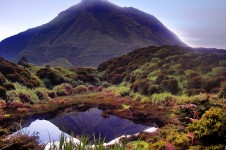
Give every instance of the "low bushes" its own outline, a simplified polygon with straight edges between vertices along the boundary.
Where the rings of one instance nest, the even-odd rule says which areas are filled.
[[[123,97],[125,96],[129,96],[130,92],[130,88],[122,85],[122,86],[117,87],[116,92],[117,94]]]
[[[163,80],[160,85],[160,88],[162,91],[169,92],[175,95],[179,92],[178,81],[175,79],[170,79],[166,80]]]
[[[0,86],[4,84],[6,81],[6,79],[4,75],[0,73]]]
[[[204,145],[210,145],[215,144],[213,145],[224,143],[226,142],[226,119],[226,113],[223,109],[216,107],[212,107],[202,115],[201,119],[195,122],[194,122],[188,127],[189,131],[194,132],[195,136],[196,139],[201,141]]]
[[[6,89],[4,87],[0,86],[0,98],[5,99],[6,99],[7,95],[6,97]]]
[[[15,83],[14,85],[16,88],[16,90],[12,90],[7,92],[7,95],[8,101],[12,102],[13,101],[28,103],[31,103],[32,104],[39,101],[39,99],[35,92],[35,89],[30,89],[18,83]]]
[[[4,75],[6,79],[12,82],[17,82],[24,85],[25,86],[29,88],[33,88],[38,86],[40,85],[38,81],[34,78],[33,78],[31,74],[28,70],[23,67],[12,63],[5,60],[1,58],[0,59],[0,65],[1,75],[2,73]],[[2,76],[0,75],[1,76],[0,79],[0,81]],[[1,81],[0,82],[1,85]]]
[[[36,88],[35,91],[36,95],[37,95],[39,100],[50,100],[50,98],[55,98],[56,96],[54,95],[57,95],[53,92],[52,92],[45,88]],[[52,94],[53,93],[55,94]],[[53,97],[50,97],[51,96]]]
[[[138,80],[134,82],[131,86],[131,90],[135,91],[133,92],[138,92],[144,95],[148,95],[147,96],[151,95],[155,93],[158,93],[159,90],[158,87],[153,84],[153,82],[147,79],[141,79],[143,80]]]
[[[180,132],[178,129],[170,129],[165,128],[161,129],[155,133],[153,133],[152,137],[149,142],[150,142],[150,149],[156,149],[161,150],[170,149],[168,150],[175,149],[189,149],[189,146],[191,146],[191,139],[189,138],[187,133]]]
[[[11,83],[5,83],[3,86],[7,91],[14,90],[16,89],[14,85]]]
[[[55,92],[57,96],[64,96],[71,95],[73,93],[73,89],[71,85],[69,84],[63,83],[65,84],[63,84],[56,86],[53,88],[53,92]]]
[[[77,94],[83,93],[88,91],[88,88],[83,85],[80,85],[75,88],[74,89],[74,93]]]
[[[9,150],[41,150],[45,148],[45,146],[41,144],[40,145],[39,137],[36,135],[35,134],[31,136],[29,136],[25,134],[24,134],[19,133],[9,138],[2,140],[4,139],[0,139],[0,149]]]
[[[52,70],[49,68],[43,68],[39,69],[36,73],[36,75],[44,81],[44,84],[48,87],[46,88],[50,88],[57,85],[61,84],[65,82],[64,78],[58,74],[57,73],[57,72]]]

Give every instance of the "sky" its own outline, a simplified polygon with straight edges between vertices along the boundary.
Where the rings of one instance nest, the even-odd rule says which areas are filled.
[[[122,7],[132,7],[136,8],[153,15],[159,19],[165,26],[173,32],[184,42],[190,46],[195,47],[220,48],[226,49],[226,0],[108,0],[111,2]],[[62,11],[80,2],[80,0],[0,0],[0,41],[6,38],[33,27],[39,26],[48,22],[58,15]]]

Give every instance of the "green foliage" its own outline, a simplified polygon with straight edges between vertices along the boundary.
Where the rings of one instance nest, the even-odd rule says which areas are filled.
[[[39,78],[43,79],[44,82],[47,88],[50,88],[56,85],[58,85],[64,83],[65,81],[63,77],[61,75],[57,74],[57,72],[49,68],[43,68],[39,69],[36,73],[36,74]]]
[[[222,144],[226,142],[225,140],[226,138],[226,114],[223,109],[217,107],[213,107],[204,113],[200,120],[197,121],[191,124],[188,128],[190,131],[194,132],[196,138],[200,139],[201,141],[202,142],[207,145],[216,144]]]
[[[222,87],[221,83],[225,81],[226,77],[225,65],[226,53],[222,51],[213,50],[203,51],[199,49],[191,49],[175,46],[168,46],[156,47],[153,46],[149,47],[136,50],[126,55],[116,58],[110,60],[101,64],[98,68],[99,71],[104,72],[106,77],[108,81],[115,84],[119,84],[124,81],[132,83],[132,91],[139,92],[144,95],[149,95],[153,94],[148,92],[146,83],[144,83],[143,90],[139,83],[143,83],[143,79],[148,79],[153,82],[151,86],[155,86],[161,92],[169,92],[175,95],[181,94],[196,95],[202,93],[218,93]]]
[[[144,95],[149,96],[155,93],[158,93],[158,87],[153,84],[153,82],[147,79],[141,79],[143,80],[138,80],[134,82],[131,86],[131,90],[135,91],[133,92],[138,92]]]
[[[175,79],[170,79],[166,80],[163,80],[160,85],[160,89],[163,91],[169,92],[175,95],[179,92],[178,81]]]
[[[108,147],[104,146],[105,142],[105,139],[101,139],[100,137],[95,138],[95,140],[91,142],[90,139],[90,137],[86,135],[82,135],[81,137],[78,137],[79,141],[78,143],[75,142],[72,137],[68,138],[62,133],[60,137],[60,140],[59,145],[51,141],[50,142],[50,146],[51,144],[50,150],[84,150],[125,150],[125,145],[123,144],[115,144],[111,146]]]
[[[150,144],[150,149],[157,150],[165,150],[165,145],[166,147],[167,142],[163,140],[160,140],[156,142]]]
[[[166,140],[171,143],[173,143],[174,146],[181,149],[188,149],[190,141],[190,140],[187,134],[183,133],[176,132],[172,131],[170,131],[167,135]]]
[[[132,107],[130,105],[122,104],[123,109],[126,110],[128,110]]]
[[[170,93],[164,92],[165,93],[153,94],[151,97],[151,102],[156,105],[167,105],[175,101],[175,97]]]
[[[134,149],[145,150],[149,149],[149,144],[147,142],[143,141],[135,141],[131,142],[125,145],[127,146],[124,148],[129,149]]]
[[[153,81],[156,81],[157,77],[157,76],[160,72],[160,70],[158,69],[156,70],[155,70],[151,72],[148,74],[148,78]]]
[[[0,62],[0,68],[1,72],[6,78],[8,80],[15,83],[16,82],[20,83],[29,88],[33,88],[39,86],[39,82],[34,78],[32,76],[30,72],[25,68],[21,66],[14,64],[3,59],[1,59]]]
[[[73,93],[73,89],[71,85],[67,83],[63,83],[63,84],[55,86],[52,91],[56,93],[58,97],[59,96],[64,96],[71,95]]]
[[[219,95],[219,98],[224,98],[225,100],[226,96],[226,86],[224,87],[223,88]]]
[[[193,146],[189,147],[189,150],[224,150],[225,148],[226,147],[222,144],[218,144],[220,145],[205,146],[197,145],[199,146]]]
[[[174,126],[170,126],[170,127],[160,129],[160,130],[156,132],[150,140],[150,149],[155,149],[159,150],[172,149],[180,150],[183,149],[188,149],[190,145],[190,140],[187,134],[182,132],[178,131],[178,129],[173,129],[172,127]]]
[[[18,83],[15,83],[14,85],[16,88],[16,90],[9,91],[7,92],[7,96],[9,101],[16,101],[21,102],[19,101],[26,103],[31,103],[33,104],[34,102],[38,102],[39,100],[38,96],[36,94],[35,89],[30,89]]]
[[[39,87],[41,88],[37,88],[36,87],[35,92],[39,100],[50,100],[51,98],[55,98],[54,94],[53,96],[51,96],[52,92],[49,90],[45,88],[43,88]]]
[[[130,92],[130,88],[125,85],[121,84],[118,86],[117,85],[116,93],[121,96],[129,96]]]

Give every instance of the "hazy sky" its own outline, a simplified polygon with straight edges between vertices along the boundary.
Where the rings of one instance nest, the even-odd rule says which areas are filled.
[[[134,7],[151,14],[158,18],[160,21],[172,31],[179,36],[179,38],[187,44],[194,47],[211,47],[222,48],[226,49],[226,0],[108,0],[120,6],[130,6]],[[33,27],[39,26],[48,22],[52,19],[57,16],[57,14],[71,6],[77,4],[81,0],[0,0],[0,41],[10,36]]]

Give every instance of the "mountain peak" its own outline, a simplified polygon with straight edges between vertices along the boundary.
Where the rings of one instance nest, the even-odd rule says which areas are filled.
[[[90,4],[103,3],[111,3],[107,0],[81,0],[81,2],[79,3],[84,4]]]
[[[105,1],[106,2],[108,0],[81,0],[81,2],[92,2]]]
[[[185,46],[185,44],[181,41],[170,31],[156,18],[153,16],[136,9],[118,6],[106,0],[83,0],[78,4],[73,6],[59,14],[58,16],[48,23],[37,28],[34,28],[2,41],[0,44],[0,56],[13,60],[17,60],[24,56],[32,63],[39,65],[47,64],[50,62],[61,62],[62,58],[73,65],[84,66],[97,66],[102,62],[111,58],[125,54],[135,49],[152,45],[154,46],[169,45],[178,45]]]

